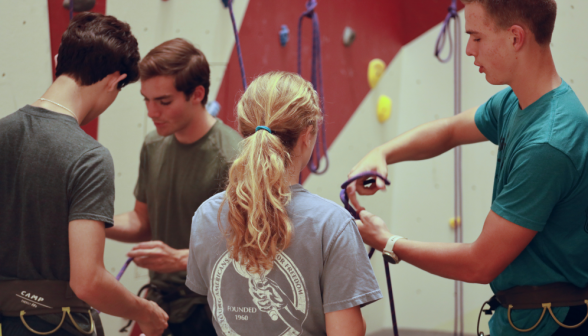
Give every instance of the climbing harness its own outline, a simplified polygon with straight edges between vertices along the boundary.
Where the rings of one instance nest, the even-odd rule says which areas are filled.
[[[577,328],[584,324],[588,319],[588,313],[584,319],[575,325],[570,326],[564,324],[557,319],[551,308],[554,307],[562,307],[577,306],[586,304],[588,308],[588,288],[579,288],[569,283],[555,283],[541,286],[518,286],[504,291],[500,291],[482,305],[478,318],[477,327],[477,336],[484,336],[485,334],[479,330],[480,319],[482,312],[490,316],[500,305],[508,310],[507,315],[510,326],[520,332],[528,332],[534,330],[542,321],[546,311],[549,311],[550,315],[558,325],[564,328],[571,329]],[[518,328],[512,321],[511,316],[512,309],[543,309],[542,313],[538,320],[532,327],[525,329]],[[483,308],[488,305],[488,309]]]
[[[38,335],[49,335],[54,333],[61,328],[67,315],[75,328],[83,334],[88,335],[93,334],[96,326],[91,307],[86,303],[78,298],[72,290],[67,281],[49,280],[13,280],[0,282],[0,316],[19,317],[26,328],[31,332]],[[25,316],[53,314],[58,314],[62,313],[61,322],[52,330],[43,332],[32,329],[25,320]],[[82,329],[73,318],[72,313],[81,313],[89,315],[90,323],[90,329],[86,330]],[[0,323],[0,333],[2,328]]]
[[[245,91],[247,88],[247,84],[245,72],[242,55],[241,50],[239,37],[235,19],[234,17],[233,8],[232,6],[233,0],[226,0],[228,1],[222,0],[225,5],[229,10],[235,37],[237,51],[239,62],[241,73],[243,88]]]
[[[340,198],[346,210],[356,219],[360,219],[359,215],[353,207],[349,204],[349,200],[346,189],[348,185],[357,180],[364,177],[371,177],[362,182],[364,186],[375,183],[374,177],[382,179],[386,185],[390,185],[390,183],[386,178],[379,174],[374,172],[364,172],[352,177],[344,183],[341,186]],[[398,331],[392,287],[391,279],[388,262],[384,259],[384,264],[386,276],[388,291],[393,329],[394,336],[398,336]],[[371,247],[368,257],[371,258],[375,251],[375,248]]]
[[[169,303],[181,298],[198,297],[199,295],[190,290],[185,284],[177,288],[165,289],[161,289],[152,283],[148,283],[140,288],[137,294],[137,296],[141,297],[143,292],[148,289],[153,293],[153,300],[169,314]],[[119,282],[130,263],[132,262],[133,258],[128,258],[116,277]],[[129,320],[126,325],[121,328],[118,332],[125,333],[132,324],[133,320]]]
[[[456,0],[452,0],[435,46],[435,56],[443,63],[447,63],[453,55],[454,63],[454,115],[461,113],[461,29]],[[462,229],[463,225],[462,204],[462,150],[460,145],[454,149],[454,201],[455,241],[457,243],[463,242],[463,236]],[[455,292],[454,325],[454,335],[463,336],[464,331],[463,308],[463,282],[459,281],[455,281],[454,288]],[[449,53],[446,58],[442,58],[440,54],[443,49],[447,40],[449,41]],[[450,21],[454,20],[454,37],[455,41],[452,40],[450,29]]]
[[[297,70],[298,74],[302,76],[301,61],[301,36],[303,19],[306,17],[311,19],[313,26],[312,48],[311,81],[313,87],[317,92],[319,96],[321,109],[323,118],[323,122],[321,126],[321,130],[318,137],[310,160],[307,166],[310,171],[318,175],[325,173],[329,166],[329,160],[327,152],[326,125],[325,119],[324,98],[321,49],[320,43],[320,32],[318,16],[314,11],[317,4],[316,0],[309,0],[306,4],[306,9],[300,16],[298,24],[298,43]],[[320,164],[321,154],[321,149],[325,159],[325,166],[321,168]]]

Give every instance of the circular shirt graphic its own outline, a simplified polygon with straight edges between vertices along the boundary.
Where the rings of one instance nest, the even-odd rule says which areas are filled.
[[[282,252],[276,256],[272,270],[258,274],[250,273],[241,265],[230,257],[228,250],[216,262],[211,277],[211,287],[213,303],[213,315],[225,335],[257,335],[261,325],[265,333],[283,336],[298,335],[302,334],[302,326],[308,314],[308,292],[302,274],[290,258]]]

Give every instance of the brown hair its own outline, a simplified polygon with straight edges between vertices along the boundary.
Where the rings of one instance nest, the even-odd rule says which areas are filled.
[[[138,80],[138,64],[140,57],[137,40],[132,34],[128,24],[120,21],[114,17],[90,12],[85,12],[75,16],[62,36],[57,58],[56,77],[63,75],[71,76],[81,85],[91,85],[103,79],[108,75],[118,71],[122,74],[127,74],[127,77],[118,83],[118,89]]]
[[[463,4],[477,3],[481,4],[499,27],[505,29],[517,24],[522,24],[528,27],[534,35],[538,44],[545,45],[551,42],[552,35],[554,28],[557,10],[557,5],[555,0],[461,0]]]
[[[210,70],[209,65],[203,53],[186,40],[181,38],[177,38],[162,43],[150,51],[141,61],[139,67],[141,80],[146,80],[158,76],[170,76],[174,77],[176,90],[183,92],[187,101],[195,90],[197,86],[203,86],[205,90],[205,94],[201,104],[205,105],[207,101],[210,83]]]
[[[238,129],[245,138],[240,145],[240,154],[229,170],[229,181],[223,203],[228,202],[228,218],[229,226],[225,233],[231,257],[245,267],[250,272],[259,274],[271,270],[275,256],[289,245],[292,235],[292,226],[285,207],[291,197],[288,171],[292,162],[291,153],[303,131],[310,127],[314,133],[322,119],[318,96],[311,84],[296,74],[283,72],[272,72],[260,76],[251,83],[239,101],[237,107]],[[272,133],[261,130],[256,132],[256,126],[268,126]],[[221,210],[218,215],[220,226]]]

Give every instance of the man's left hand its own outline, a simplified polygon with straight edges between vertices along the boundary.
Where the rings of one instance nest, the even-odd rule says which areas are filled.
[[[159,273],[171,273],[186,270],[189,251],[188,249],[175,249],[160,241],[151,241],[138,244],[127,254],[128,257],[132,257],[136,265]]]

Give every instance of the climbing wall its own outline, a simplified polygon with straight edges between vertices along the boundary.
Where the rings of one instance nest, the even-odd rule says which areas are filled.
[[[354,0],[341,1],[319,1],[315,11],[319,18],[322,43],[322,62],[324,78],[324,102],[326,114],[327,144],[331,144],[370,90],[366,83],[366,71],[369,61],[374,58],[381,58],[388,64],[402,47],[442,20],[447,12],[447,1],[429,1],[426,7],[417,2],[397,1],[378,1],[376,5]],[[282,2],[267,0],[251,0],[248,7],[239,33],[241,41],[243,58],[248,83],[258,75],[272,70],[297,71],[297,37],[299,17],[306,10],[305,1],[290,1]],[[217,98],[224,108],[219,117],[229,125],[235,125],[234,110],[230,107],[234,106],[243,89],[236,49],[234,47]],[[301,55],[302,59],[302,75],[310,81],[310,74],[312,50],[312,24],[310,19],[305,18],[303,22]],[[348,48],[342,42],[343,32],[346,26],[355,30],[358,37]],[[288,25],[290,32],[290,41],[283,48],[279,42],[278,33],[281,25]],[[418,11],[418,18],[414,20],[411,14]],[[302,178],[306,178],[308,171],[304,171]]]

